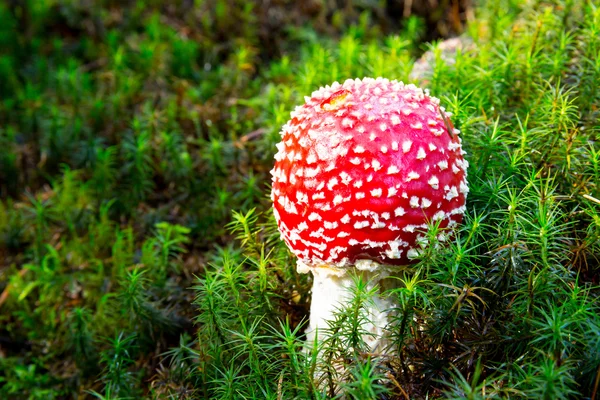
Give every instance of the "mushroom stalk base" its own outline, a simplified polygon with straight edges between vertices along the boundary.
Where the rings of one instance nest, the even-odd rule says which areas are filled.
[[[315,267],[299,266],[297,271],[305,273],[310,270],[313,275],[312,297],[309,326],[306,331],[306,339],[308,347],[312,347],[316,338],[319,343],[326,337],[329,326],[328,321],[334,320],[334,313],[351,300],[354,282],[348,268]],[[387,272],[379,270],[373,271],[366,269],[355,269],[368,284],[367,290],[377,287],[377,292],[364,306],[364,311],[369,323],[360,327],[369,334],[364,335],[363,340],[369,347],[372,353],[384,353],[386,345],[384,331],[388,323],[388,311],[391,306],[391,302],[379,295],[380,281],[387,276]]]

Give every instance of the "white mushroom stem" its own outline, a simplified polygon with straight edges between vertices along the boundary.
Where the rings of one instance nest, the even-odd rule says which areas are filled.
[[[354,282],[350,271],[355,268],[338,268],[325,266],[311,267],[299,262],[297,268],[300,273],[313,272],[313,283],[309,325],[306,330],[306,342],[309,348],[314,342],[316,337],[319,342],[326,338],[329,327],[328,321],[334,320],[336,311],[351,301]],[[380,296],[380,281],[389,274],[379,264],[369,261],[365,263],[357,263],[356,270],[368,284],[367,291],[377,287],[375,295],[364,306],[364,312],[369,322],[360,328],[369,333],[363,336],[363,340],[369,347],[372,353],[384,353],[386,345],[385,332],[388,322],[388,313],[392,305],[390,301]],[[379,269],[373,268],[375,264]]]

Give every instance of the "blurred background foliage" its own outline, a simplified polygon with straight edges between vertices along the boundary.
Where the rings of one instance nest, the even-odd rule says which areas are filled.
[[[325,344],[349,362],[336,390],[350,398],[570,398],[597,395],[600,378],[600,324],[598,298],[600,243],[600,144],[600,8],[591,0],[513,1],[432,0],[428,1],[324,0],[293,1],[189,0],[175,1],[7,0],[0,5],[0,398],[328,398],[337,394],[310,379],[317,361],[299,351],[309,298],[310,278],[295,273],[295,262],[280,241],[269,209],[270,174],[278,133],[294,106],[319,86],[356,77],[379,76],[422,84],[443,101],[463,135],[471,166],[468,217],[454,243],[445,251],[428,254],[402,277],[402,286],[393,292],[399,306],[392,330],[397,358],[381,360],[366,354],[346,353],[339,341]],[[461,34],[465,44],[449,62],[436,41]],[[416,59],[428,49],[430,68],[421,76],[410,75]],[[353,335],[353,327],[340,319],[340,335]]]

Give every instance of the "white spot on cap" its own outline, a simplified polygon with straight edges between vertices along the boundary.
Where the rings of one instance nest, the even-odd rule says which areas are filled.
[[[380,221],[375,221],[371,226],[372,229],[380,229],[385,228],[386,224],[385,223]]]
[[[342,231],[337,234],[338,235],[336,236],[341,238],[350,236],[350,233],[348,232]]]
[[[336,206],[342,203],[344,200],[343,196],[338,194],[338,195],[335,196],[333,202],[335,206]]]
[[[347,213],[344,217],[342,217],[340,221],[345,224],[349,223],[350,221],[350,217]]]
[[[331,154],[330,150],[326,145],[322,143],[318,143],[315,147],[317,154],[318,159],[323,160],[327,160],[329,159]]]
[[[360,180],[356,180],[358,181],[355,181],[353,185],[355,188],[359,188],[363,186],[363,182]]]
[[[449,212],[449,215],[464,214],[464,213],[466,210],[466,206],[464,205],[461,206],[454,209]]]
[[[376,133],[371,133],[369,136],[370,141],[373,141],[378,137],[374,134]]]
[[[394,215],[397,216],[402,216],[406,213],[404,209],[405,208],[399,207],[394,210]]]
[[[386,130],[388,128],[386,124],[385,123],[381,123],[379,126],[379,127],[382,132]]]
[[[428,184],[434,189],[439,189],[439,178],[438,180],[437,176],[434,175],[428,180]]]
[[[443,160],[437,163],[437,164],[440,169],[440,170],[444,170],[448,168],[448,164],[447,160]]]
[[[382,189],[380,188],[376,189],[374,189],[370,192],[373,197],[380,197],[382,194]]]
[[[376,159],[372,161],[372,166],[375,171],[377,171],[381,169],[382,168],[381,163],[377,160]]]
[[[279,198],[278,196],[277,202],[280,206],[285,207],[287,203],[287,197],[285,196],[280,196]]]
[[[381,152],[385,154],[385,152],[386,154],[388,150],[387,146],[383,145],[382,147],[381,145]]]
[[[363,192],[358,192],[354,194],[356,195],[355,196],[357,200],[359,200],[365,198],[366,194]]]
[[[457,190],[456,186],[452,186],[448,192],[447,194],[446,192],[445,198],[450,201],[451,200],[459,195]]]
[[[381,215],[382,218],[388,220],[390,217],[390,213],[388,212],[383,212]]]
[[[387,173],[389,175],[395,174],[399,172],[399,169],[394,165],[393,165],[388,168]]]
[[[393,141],[391,144],[392,150],[397,151],[399,147],[398,148],[398,143],[397,141]]]
[[[407,140],[402,143],[402,149],[404,153],[408,153],[410,150],[412,145],[412,141],[408,140]]]
[[[445,215],[445,212],[443,211],[439,211],[435,213],[433,217],[432,216],[433,221],[441,220],[444,219]]]
[[[419,197],[415,196],[412,196],[410,199],[410,204],[411,208],[418,208],[419,206]]]
[[[320,228],[316,231],[312,231],[309,233],[309,237],[319,238],[323,237],[324,228]]]
[[[328,181],[327,188],[330,190],[332,190],[339,182],[337,178],[335,176]]]
[[[414,171],[410,171],[406,180],[406,182],[408,182],[412,180],[419,179],[420,177],[420,175]]]
[[[317,220],[321,221],[322,219],[322,217],[317,213],[316,212],[312,212],[308,217],[308,220],[312,222],[313,221]]]
[[[305,148],[308,147],[309,143],[309,141],[307,137],[306,136],[302,136],[298,141],[298,143],[300,146]],[[291,143],[287,144],[289,143],[286,141],[286,145],[291,146],[293,143],[294,142],[290,140]]]
[[[390,247],[390,249],[385,251],[386,256],[391,259],[400,259],[404,250],[398,250],[399,244],[397,241],[393,241],[389,243]]]
[[[459,186],[460,190],[461,193],[466,195],[467,194],[469,193],[469,189],[465,181],[461,181]]]
[[[308,195],[300,191],[297,191],[296,194],[296,198],[298,203],[304,203],[308,204]]]
[[[391,119],[392,125],[396,125],[400,124],[400,118],[396,115],[392,115]]]
[[[456,165],[464,171],[468,168],[469,164],[467,160],[461,159],[456,159],[455,162]]]
[[[430,151],[434,151],[438,148],[432,143],[428,143],[430,144],[428,146]]]
[[[297,209],[295,204],[291,202],[290,202],[285,205],[285,211],[286,211],[291,214],[298,214],[298,209]]]
[[[411,260],[417,258],[419,256],[419,252],[415,249],[409,249],[407,253],[407,258]]]
[[[304,176],[307,178],[312,178],[316,176],[320,171],[321,170],[319,166],[315,167],[317,168],[305,168],[304,172]]]
[[[342,183],[346,185],[347,185],[351,182],[353,178],[348,174],[345,172],[343,170],[340,174],[340,178],[342,179]]]
[[[335,222],[324,221],[323,225],[325,229],[336,229],[338,227],[338,223],[334,221]]]
[[[357,221],[356,223],[355,221],[354,228],[357,229],[361,229],[369,226],[370,225],[369,221]]]
[[[426,158],[426,154],[425,150],[421,147],[420,147],[417,154],[416,158],[419,160],[422,160]]]
[[[306,160],[307,164],[312,164],[316,162],[317,162],[317,157],[312,152],[307,156]]]
[[[426,237],[422,235],[418,235],[416,241],[418,245],[422,248],[425,248],[429,243],[429,239]]]
[[[287,182],[287,178],[284,172],[285,171],[279,170],[275,172],[276,176],[275,174],[276,180],[280,183],[285,183]],[[293,174],[290,175],[295,177],[295,174],[291,173]]]
[[[365,150],[365,148],[360,145],[358,145],[354,148],[354,152],[358,154],[363,153]]]
[[[358,157],[354,157],[349,160],[350,162],[351,163],[355,165],[359,165],[361,163],[361,159]]]
[[[388,187],[388,192],[387,196],[388,198],[392,197],[397,194],[397,189],[394,187],[390,187],[389,189]]]
[[[332,209],[331,204],[329,203],[316,203],[314,206],[314,207],[323,211],[328,211]]]
[[[430,200],[424,197],[421,200],[421,208],[427,208],[433,203]]]
[[[421,122],[415,122],[417,123],[413,123],[409,126],[411,126],[411,128],[418,130],[422,129],[423,126]]]
[[[461,171],[460,168],[457,167],[456,164],[452,164],[452,170],[454,174],[458,174]]]
[[[453,151],[457,151],[455,150],[461,147],[461,144],[457,142],[450,142],[448,146],[448,150]]]

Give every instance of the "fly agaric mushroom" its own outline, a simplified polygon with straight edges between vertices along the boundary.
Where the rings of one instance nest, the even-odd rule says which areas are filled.
[[[311,271],[313,275],[312,300],[307,338],[309,343],[314,339],[317,328],[321,339],[337,307],[347,299],[352,280],[348,273],[354,267],[374,286],[395,267],[412,263],[427,244],[424,232],[431,223],[438,224],[442,232],[438,237],[441,242],[448,239],[443,231],[456,225],[462,220],[468,188],[466,179],[468,163],[464,158],[458,130],[453,128],[437,98],[431,97],[415,86],[380,78],[364,78],[324,87],[305,98],[305,104],[291,113],[291,120],[283,126],[273,169],[272,190],[275,217],[283,240],[298,259],[297,270],[304,273]],[[373,324],[364,328],[372,334],[364,338],[373,350],[379,350],[390,304],[378,296],[367,311]]]

